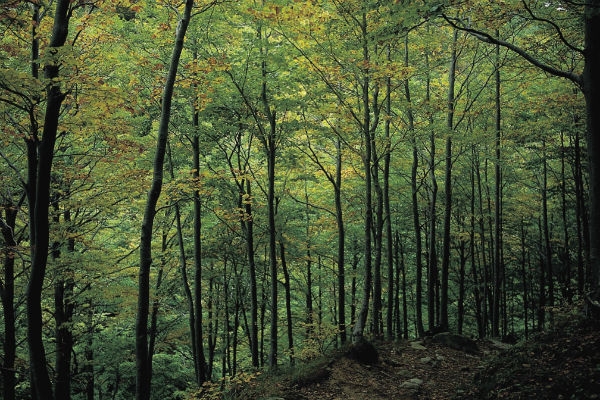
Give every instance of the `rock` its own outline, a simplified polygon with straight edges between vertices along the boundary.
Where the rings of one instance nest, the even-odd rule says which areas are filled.
[[[410,346],[412,349],[419,350],[424,350],[428,349],[424,346],[423,345],[421,341],[413,341],[415,342],[410,342]]]
[[[462,351],[469,354],[480,354],[480,351],[475,341],[467,337],[461,335],[444,332],[434,335],[431,339],[432,342],[441,344],[453,349],[457,350]]]
[[[418,378],[413,378],[409,380],[404,382],[399,386],[402,388],[413,390],[418,390],[423,383],[423,380],[422,380]]]
[[[349,358],[353,359],[357,361],[362,364],[370,365],[374,365],[379,363],[379,356],[378,352],[373,344],[363,339],[362,339],[355,343],[351,346],[347,354]]]
[[[514,345],[503,342],[498,340],[492,339],[488,339],[487,341],[491,346],[494,350],[504,351],[512,348]]]

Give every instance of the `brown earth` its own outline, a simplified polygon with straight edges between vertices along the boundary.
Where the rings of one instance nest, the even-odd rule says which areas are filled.
[[[600,331],[597,327],[579,326],[561,331],[539,334],[514,346],[494,341],[477,341],[479,354],[471,354],[431,340],[376,343],[379,356],[378,362],[371,365],[359,362],[348,351],[299,372],[290,372],[287,377],[260,379],[252,384],[252,390],[241,390],[234,398],[272,400],[360,400],[499,399],[600,399]]]

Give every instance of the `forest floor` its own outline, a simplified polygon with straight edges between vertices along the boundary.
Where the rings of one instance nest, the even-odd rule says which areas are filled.
[[[377,362],[360,362],[349,352],[341,352],[334,356],[313,364],[310,368],[300,367],[279,377],[263,377],[239,392],[234,398],[243,399],[280,400],[346,400],[471,399],[600,399],[600,328],[578,324],[557,331],[541,333],[513,345],[487,340],[476,341],[478,352],[458,350],[431,339],[377,343],[376,348],[379,356]]]

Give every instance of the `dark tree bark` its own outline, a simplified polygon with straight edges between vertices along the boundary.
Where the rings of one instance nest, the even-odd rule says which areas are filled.
[[[309,156],[322,172],[333,187],[334,194],[335,214],[336,226],[338,235],[337,240],[337,267],[338,304],[337,315],[340,340],[343,345],[347,341],[346,316],[345,262],[345,232],[342,202],[342,141],[338,132],[334,129],[337,136],[334,140],[334,144],[336,149],[335,161],[335,171],[333,174],[321,160],[309,141],[308,146]],[[308,249],[307,264],[307,272],[308,292],[307,296],[312,296],[310,286],[311,282],[310,278],[311,264],[310,249]],[[312,312],[312,299],[307,298],[307,310],[309,317]],[[308,220],[308,197],[306,194],[305,199],[307,206],[307,222]],[[307,238],[308,236],[308,225],[307,227]]]
[[[95,329],[93,321],[94,311],[94,304],[91,299],[87,305],[86,315],[87,327],[87,333],[85,343],[84,355],[85,363],[82,370],[84,375],[85,383],[85,388],[84,392],[86,400],[94,400],[94,388],[95,384],[94,363],[94,354],[93,345],[94,331]]]
[[[252,365],[257,368],[260,364],[259,356],[258,325],[258,293],[256,271],[253,225],[252,206],[251,202],[246,202],[245,207],[245,212],[247,216],[247,220],[242,222],[245,228],[245,232],[247,255],[249,265],[250,283],[250,302],[251,316],[250,339],[250,346]],[[252,196],[251,188],[251,184],[250,180],[246,179],[245,184],[246,189],[245,193],[249,196]]]
[[[15,281],[15,274],[14,270],[17,241],[14,235],[17,214],[18,212],[16,207],[9,203],[4,206],[5,214],[5,220],[0,214],[0,229],[4,242],[3,278],[0,282],[0,299],[2,304],[3,312],[4,333],[3,348],[4,353],[1,367],[1,371],[3,384],[3,399],[8,400],[15,400],[15,395],[16,373],[15,369],[16,351],[16,329],[15,322],[16,320],[14,291]]]
[[[75,283],[72,277],[73,271],[71,267],[65,267],[64,272],[57,277],[54,286],[54,294],[55,308],[54,312],[55,324],[55,357],[54,388],[55,398],[67,400],[71,398],[71,370],[72,356],[74,341],[72,330],[72,320],[74,313],[75,306],[73,298]],[[75,249],[75,239],[69,238],[66,245],[67,252],[73,253]],[[67,224],[71,223],[71,214],[69,210],[65,210],[64,214],[64,222]],[[59,259],[61,243],[55,243],[55,252],[55,259]],[[53,206],[58,209],[59,207],[58,200],[55,200]],[[65,190],[68,196],[68,189]],[[70,232],[70,227],[66,229]],[[58,223],[58,216],[56,220]]]
[[[524,322],[524,330],[525,338],[528,338],[529,324],[529,308],[530,308],[528,292],[529,282],[527,271],[528,263],[528,253],[526,235],[524,220],[523,222],[522,220],[520,232],[521,246],[521,278],[523,286],[523,300]]]
[[[293,328],[292,308],[291,299],[291,287],[290,276],[285,256],[285,248],[284,244],[281,240],[279,244],[281,264],[284,276],[285,301],[286,315],[286,325],[288,344],[288,349],[290,360],[290,364],[294,366],[294,351]]]
[[[448,287],[449,275],[450,253],[450,230],[452,210],[452,136],[454,128],[455,96],[455,89],[457,61],[457,55],[456,44],[458,36],[458,31],[454,30],[451,49],[451,59],[448,74],[448,97],[447,101],[448,105],[446,126],[447,130],[445,153],[445,192],[444,223],[441,274],[440,319],[440,327],[445,330],[449,329],[448,312]]]
[[[550,28],[556,31],[560,42],[574,53],[582,55],[584,60],[583,73],[579,75],[569,70],[562,70],[547,64],[541,59],[512,43],[501,40],[485,32],[466,26],[462,22],[444,15],[442,17],[454,27],[470,33],[482,41],[502,46],[514,52],[536,67],[549,74],[570,80],[581,89],[584,95],[586,104],[587,146],[589,182],[589,201],[590,205],[589,226],[589,259],[590,273],[587,279],[589,289],[588,302],[593,308],[600,309],[600,205],[600,141],[600,80],[598,72],[600,68],[600,0],[590,0],[585,3],[583,11],[584,33],[584,49],[580,49],[567,41],[558,27],[550,21],[537,18],[530,8],[524,9],[531,20],[544,24],[549,24]]]
[[[176,36],[167,77],[162,96],[162,104],[155,157],[153,167],[153,177],[146,204],[142,224],[140,243],[140,263],[138,281],[139,289],[136,322],[136,344],[135,348],[136,362],[136,400],[149,400],[151,383],[151,360],[148,343],[148,327],[150,296],[150,272],[152,264],[152,247],[153,227],[157,204],[162,190],[164,162],[168,136],[172,100],[179,61],[183,48],[185,35],[189,23],[194,2],[193,0],[186,0],[185,9],[176,31]]]
[[[201,239],[202,221],[202,210],[199,190],[194,190],[193,195],[193,215],[194,219],[193,230],[193,249],[194,259],[193,298],[192,305],[194,318],[193,339],[193,347],[196,351],[195,356],[196,383],[201,386],[209,377],[207,373],[206,360],[204,349],[203,318],[202,293],[202,243]],[[193,179],[198,180],[200,175],[200,149],[198,128],[199,124],[198,116],[198,112],[194,110],[193,120],[194,134],[192,140],[192,175]]]
[[[600,298],[600,77],[599,73],[600,69],[600,0],[588,0],[585,6],[585,65],[582,78],[583,91],[586,99],[587,123],[587,148],[589,173],[590,209],[589,228],[590,232],[590,262],[591,274],[589,282],[593,300],[597,303]]]
[[[586,198],[584,190],[581,139],[579,130],[576,130],[572,145],[574,149],[573,173],[573,177],[575,184],[575,209],[577,240],[577,292],[580,296],[584,295],[586,288],[585,276],[589,276],[588,264],[589,256],[589,222],[586,204]]]
[[[267,206],[269,238],[269,270],[271,282],[270,292],[271,294],[271,305],[270,312],[271,316],[270,335],[269,367],[274,370],[277,366],[278,352],[278,292],[277,247],[276,241],[277,237],[277,230],[275,220],[276,213],[275,194],[275,170],[277,146],[277,123],[276,112],[272,107],[268,96],[267,81],[267,63],[265,58],[268,51],[267,45],[261,47],[261,55],[263,55],[263,59],[261,63],[261,71],[262,81],[260,97],[263,105],[263,112],[267,119],[268,123],[268,127],[264,127],[259,120],[258,112],[254,112],[254,117],[261,133],[260,137],[266,153],[267,159]],[[261,30],[258,30],[259,39],[264,40]]]
[[[457,316],[457,333],[462,335],[463,330],[465,311],[465,291],[466,269],[467,258],[468,258],[466,250],[466,244],[464,240],[460,240],[458,249],[459,255],[459,277],[458,275],[459,286],[458,290],[459,292],[457,301],[458,305]]]
[[[26,292],[27,308],[27,338],[30,360],[32,398],[36,400],[50,400],[54,398],[43,341],[43,331],[41,296],[47,268],[49,241],[49,214],[51,175],[55,144],[58,132],[58,125],[62,104],[66,95],[62,90],[59,82],[55,82],[47,88],[47,97],[42,138],[37,147],[37,162],[35,176],[35,192],[28,198],[36,200],[29,205],[33,210],[31,243],[32,247],[32,262],[29,280]],[[68,29],[71,13],[69,0],[57,0],[56,4],[52,34],[48,47],[51,56],[55,56],[58,48],[62,47],[65,43],[68,35]],[[48,63],[44,68],[44,77],[49,81],[59,77],[59,63]],[[35,162],[35,155],[28,161],[31,168]]]
[[[377,339],[383,339],[383,326],[382,279],[383,240],[384,220],[384,201],[383,188],[380,179],[380,159],[375,142],[375,132],[373,129],[372,133],[373,137],[372,154],[372,165],[371,170],[373,187],[375,195],[372,232],[374,247],[373,274],[373,307],[372,324],[373,336]],[[377,107],[378,87],[373,92],[373,100],[374,118],[378,114]]]
[[[495,228],[494,235],[493,278],[493,288],[492,321],[491,332],[494,337],[500,336],[501,302],[504,270],[503,272],[502,247],[502,180],[501,157],[501,85],[500,62],[500,46],[497,45],[495,50],[495,63],[494,67],[495,77],[495,172],[494,226]],[[498,30],[495,36],[499,36]]]
[[[562,298],[570,302],[574,293],[571,286],[572,277],[570,248],[571,242],[569,229],[571,224],[567,215],[570,207],[567,198],[568,194],[567,183],[567,176],[566,167],[567,163],[565,137],[564,132],[561,128],[560,137],[561,144],[560,151],[560,187],[562,230],[562,243],[559,256],[561,261],[560,270],[558,276]]]
[[[359,262],[358,244],[356,238],[353,241],[353,250],[352,269],[351,292],[351,307],[350,314],[351,318],[350,320],[353,325],[356,321],[357,301],[357,274]]]
[[[372,176],[371,172],[372,164],[372,150],[374,145],[371,128],[371,110],[369,98],[370,86],[369,68],[368,66],[370,58],[368,42],[367,19],[366,12],[363,12],[360,25],[362,40],[363,60],[366,66],[363,68],[362,87],[362,101],[363,112],[361,126],[364,144],[363,164],[365,177],[365,193],[364,230],[365,234],[364,239],[364,281],[362,302],[353,331],[353,342],[356,343],[362,340],[367,319],[372,281],[372,235],[373,217],[372,194]]]
[[[470,195],[470,231],[469,235],[471,262],[471,273],[473,281],[473,295],[475,303],[475,311],[478,333],[478,338],[483,338],[485,334],[484,322],[482,308],[482,298],[478,268],[477,269],[478,261],[475,239],[475,234],[478,229],[476,222],[476,216],[477,210],[475,202],[477,194],[475,178],[476,180],[475,170],[479,164],[476,160],[478,156],[476,146],[473,144],[471,155],[472,159],[472,163],[470,171],[470,182],[471,186]]]
[[[249,162],[248,158],[242,156],[242,130],[240,129],[236,135],[234,150],[236,165],[231,161],[234,156],[227,156],[229,167],[233,174],[239,192],[238,203],[238,208],[244,210],[243,214],[240,218],[241,229],[243,233],[245,241],[246,255],[249,270],[250,302],[250,323],[247,330],[248,334],[251,357],[253,367],[260,367],[258,331],[258,292],[255,255],[254,232],[254,220],[252,202],[252,182],[245,176],[249,171]],[[236,170],[242,172],[241,180],[235,173]],[[249,143],[253,142],[250,138]]]
[[[412,156],[411,179],[411,192],[413,219],[413,223],[415,234],[415,253],[416,281],[416,291],[415,295],[416,299],[416,317],[417,335],[421,338],[424,334],[424,330],[422,312],[422,299],[423,285],[422,280],[423,272],[422,251],[423,253],[422,238],[422,233],[419,209],[417,176],[419,163],[419,152],[416,139],[415,126],[415,120],[412,107],[409,82],[407,78],[404,82],[404,87],[405,97],[408,105],[407,109],[408,127],[411,137]],[[409,67],[408,38],[406,34],[404,46],[405,47],[404,58],[404,63],[405,67]]]
[[[395,285],[394,250],[394,240],[392,232],[392,217],[390,201],[390,184],[389,180],[390,174],[391,152],[391,146],[390,129],[392,114],[391,100],[392,92],[392,84],[391,77],[386,77],[386,88],[385,111],[386,117],[384,125],[385,141],[383,176],[383,200],[385,220],[386,254],[386,261],[388,265],[387,273],[388,277],[387,288],[387,304],[386,327],[388,340],[392,340],[396,336],[394,332],[393,325]],[[389,47],[386,49],[388,61],[391,61],[391,51]]]
[[[343,345],[347,340],[346,326],[345,287],[345,231],[343,215],[341,195],[342,177],[342,156],[340,139],[336,139],[336,159],[335,178],[332,183],[334,187],[334,197],[336,217],[336,222],[338,234],[338,245],[337,250],[338,258],[337,262],[338,268],[338,324],[340,335],[340,340]]]
[[[545,271],[547,286],[547,300],[545,305],[552,307],[554,304],[554,283],[552,255],[553,255],[551,241],[548,211],[548,173],[546,141],[542,138],[542,161],[543,165],[542,170],[542,186],[541,190],[542,212],[542,233],[543,253],[542,258]],[[554,315],[550,312],[550,319]]]

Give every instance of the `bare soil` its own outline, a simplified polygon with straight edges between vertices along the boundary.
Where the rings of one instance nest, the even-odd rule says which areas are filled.
[[[342,352],[306,370],[275,379],[266,379],[252,386],[252,390],[242,392],[235,398],[273,400],[356,400],[513,399],[600,399],[600,328],[588,326],[570,327],[562,331],[539,334],[515,345],[486,340],[477,342],[480,352],[476,354],[470,354],[430,340],[375,343],[380,358],[376,364],[365,364]]]

